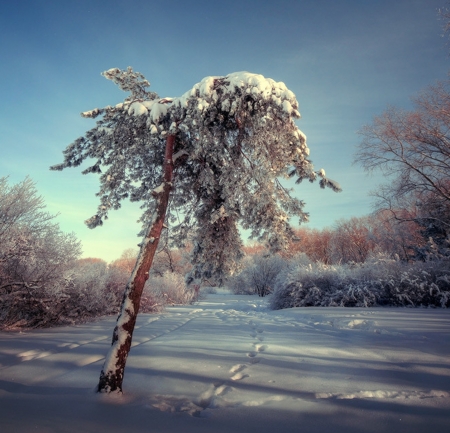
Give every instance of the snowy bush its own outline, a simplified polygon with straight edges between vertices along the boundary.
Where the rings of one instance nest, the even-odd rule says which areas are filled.
[[[153,303],[152,312],[159,308],[160,309],[166,305],[188,304],[193,302],[195,293],[186,286],[184,276],[176,273],[166,272],[161,276],[151,276],[147,282],[141,300],[141,309],[144,303],[144,310],[152,305],[147,303]]]
[[[417,262],[413,265],[405,266],[401,273],[398,281],[385,287],[391,301],[390,305],[419,306],[450,307],[450,260],[439,260],[427,262]]]
[[[124,287],[128,278],[128,274],[114,267],[108,266],[104,261],[98,260],[87,259],[80,260],[76,267],[71,270],[65,290],[65,292],[69,297],[66,302],[65,309],[65,316],[75,322],[83,321],[85,319],[111,314],[117,313],[118,311],[123,292]]]
[[[450,234],[443,239],[441,239],[438,246],[432,237],[429,237],[428,241],[422,246],[415,248],[416,258],[417,260],[428,261],[433,261],[446,259],[450,259]]]
[[[257,294],[262,297],[267,295],[272,292],[275,280],[280,272],[287,266],[287,262],[277,255],[273,255],[269,256],[265,255],[256,255],[251,258],[247,267],[239,274],[229,279],[228,283],[228,287],[234,294]]]
[[[310,264],[300,264],[279,275],[276,281],[274,291],[274,295],[271,300],[272,308],[276,309],[305,306],[329,306],[336,303],[335,294],[342,287],[348,283],[345,272],[345,266],[338,266],[326,265],[320,262]]]
[[[54,326],[58,325],[78,323],[100,316],[117,313],[128,276],[113,267],[108,267],[104,261],[97,259],[84,259],[77,262],[63,273],[57,284],[50,284],[40,287],[29,286],[26,290],[15,292],[14,297],[10,297],[10,302],[5,302],[0,311],[0,327],[7,328],[25,327],[26,328]]]
[[[249,280],[248,275],[245,269],[237,275],[230,277],[227,281],[227,286],[229,290],[233,293],[237,295],[252,295],[255,293],[253,288]]]
[[[106,313],[105,302],[106,295],[103,290],[103,282],[106,271],[106,263],[102,262],[87,263],[81,262],[76,267],[66,274],[66,284],[58,289],[60,290],[54,293],[54,297],[62,296],[66,299],[63,304],[59,306],[55,305],[48,310],[58,312],[58,323],[77,322]]]
[[[378,305],[389,306],[406,306],[417,307],[421,306],[442,307],[450,307],[450,281],[449,260],[442,260],[407,264],[390,258],[383,254],[373,254],[362,264],[328,265],[318,262],[311,264],[301,264],[288,268],[278,276],[271,301],[271,308],[276,309],[295,307],[320,306],[369,307]]]
[[[7,297],[2,294],[2,308],[0,308],[0,328],[25,328],[46,327],[85,322],[101,316],[118,313],[123,296],[125,286],[130,276],[126,270],[113,264],[108,266],[104,261],[97,259],[82,259],[65,272],[59,283],[43,287],[28,287],[27,290],[16,291],[13,296]],[[194,299],[194,292],[186,287],[183,275],[167,272],[160,276],[152,276],[146,285],[141,299],[140,312],[147,313],[159,312],[167,305],[192,303]]]

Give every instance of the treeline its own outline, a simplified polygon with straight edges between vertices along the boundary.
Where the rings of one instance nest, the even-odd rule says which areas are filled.
[[[239,274],[229,279],[228,285],[235,294],[256,294],[263,296],[273,293],[271,304],[274,309],[305,306],[323,306],[366,307],[379,305],[388,306],[417,306],[450,307],[450,238],[441,230],[435,230],[429,225],[425,226],[412,219],[400,221],[392,217],[392,212],[381,211],[372,216],[342,220],[336,223],[333,228],[321,230],[302,228],[295,231],[295,238],[287,250],[277,255],[269,255],[259,244],[248,247],[244,268]]]
[[[298,253],[304,253],[313,261],[319,261],[325,264],[362,263],[374,252],[384,252],[403,261],[415,260],[427,245],[427,240],[424,236],[421,227],[413,221],[406,221],[398,224],[387,211],[382,211],[373,215],[340,220],[334,224],[333,228],[329,228],[321,230],[305,228],[295,230],[295,238],[287,252],[283,253],[283,257],[288,258]]]

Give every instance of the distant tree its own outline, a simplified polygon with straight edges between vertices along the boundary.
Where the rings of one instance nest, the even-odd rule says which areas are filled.
[[[99,258],[92,257],[88,257],[86,258],[78,259],[76,263],[77,266],[85,264],[87,264],[102,263],[106,265],[106,263],[103,259]]]
[[[278,255],[269,256],[257,255],[252,258],[252,265],[247,268],[244,272],[246,273],[248,281],[254,293],[261,297],[263,297],[271,293],[275,284],[275,280],[278,275],[288,264]]]
[[[394,218],[391,212],[386,210],[381,210],[372,214],[368,218],[368,223],[370,232],[369,235],[370,240],[375,244],[375,249],[388,254],[392,257],[397,257],[403,261],[408,261],[414,258],[416,254],[416,249],[424,244],[424,238],[419,225],[411,215],[412,210],[402,212],[396,211],[397,215],[402,218],[401,222]]]
[[[380,170],[389,177],[389,182],[373,193],[377,200],[376,205],[377,209],[390,211],[393,217],[400,221],[413,220],[425,228],[435,228],[427,231],[438,233],[440,238],[446,239],[450,225],[449,215],[450,211],[450,103],[449,80],[427,88],[414,99],[414,111],[405,111],[391,107],[380,116],[375,118],[371,125],[366,125],[360,132],[363,137],[354,161],[359,163],[368,171]],[[418,212],[411,211],[418,208]]]
[[[87,118],[100,118],[96,126],[66,148],[64,162],[51,168],[59,170],[80,165],[86,158],[94,158],[94,164],[85,169],[82,173],[100,173],[100,205],[96,214],[86,222],[91,228],[101,225],[111,209],[119,208],[123,199],[142,202],[143,212],[141,220],[146,228],[137,262],[125,291],[123,305],[114,331],[112,345],[102,370],[98,390],[102,392],[121,391],[123,375],[142,292],[164,227],[170,227],[170,240],[180,247],[187,239],[188,234],[193,233],[192,259],[194,267],[188,280],[212,278],[219,282],[236,269],[242,254],[238,223],[245,229],[250,229],[253,237],[267,244],[272,251],[282,249],[287,245],[291,232],[289,216],[298,216],[301,222],[307,220],[303,202],[290,196],[277,177],[296,176],[298,183],[305,178],[312,182],[319,176],[321,187],[330,187],[336,191],[340,190],[338,184],[326,178],[323,170],[315,172],[311,163],[305,137],[294,122],[300,117],[296,97],[285,85],[259,75],[243,72],[220,77],[207,77],[179,98],[160,98],[156,93],[148,91],[149,83],[140,73],[114,68],[102,74],[130,94],[123,103],[82,113]]]
[[[133,271],[138,253],[139,252],[132,248],[126,248],[122,253],[120,257],[112,262],[110,266],[119,268],[129,274]]]
[[[366,259],[370,252],[374,250],[376,246],[370,235],[370,224],[368,216],[359,218],[353,217],[352,218],[339,220],[335,224],[330,241],[330,253],[333,263],[350,263],[348,262],[363,263]]]
[[[245,255],[250,256],[259,255],[257,254],[262,254],[267,251],[265,245],[257,242],[252,242],[245,245],[244,245],[242,249]]]
[[[447,7],[440,8],[439,11],[439,16],[440,18],[443,22],[443,27],[444,35],[449,41],[450,39],[450,11],[448,6],[450,6],[450,2],[448,1],[446,2],[447,6]]]
[[[240,273],[234,275],[227,280],[227,286],[234,294],[245,295],[256,295],[263,297],[272,293],[276,278],[283,270],[289,266],[289,262],[281,257],[279,254],[271,255],[266,253],[249,255],[245,259],[243,269]]]
[[[178,273],[181,275],[186,275],[191,269],[189,257],[189,248],[177,249],[179,248],[171,248],[166,244],[162,245],[159,242],[159,247],[154,257],[151,270],[151,273],[161,277],[167,272]],[[133,271],[139,251],[129,247],[128,249],[124,250],[119,258],[110,263],[110,267],[117,267],[129,274]]]
[[[161,277],[166,273],[176,273],[184,276],[189,274],[192,269],[192,265],[190,259],[190,255],[192,250],[192,246],[188,244],[181,248],[170,248],[168,244],[165,244],[161,249],[160,247],[155,256],[151,269],[151,273]]]
[[[326,264],[331,263],[330,250],[330,240],[332,236],[332,230],[327,228],[321,230],[302,227],[294,230],[295,236],[292,240],[287,251],[282,254],[283,257],[290,258],[301,253],[305,254],[313,261],[319,261]]]

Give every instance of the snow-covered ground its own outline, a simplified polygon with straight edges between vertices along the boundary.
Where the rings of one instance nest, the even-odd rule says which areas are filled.
[[[14,332],[0,333],[0,429],[1,433],[54,432],[129,432],[175,433],[274,432],[446,432],[450,431],[450,310],[381,308],[368,309],[322,308],[301,308],[269,312],[265,300],[255,297],[230,295],[223,292],[209,297],[195,305],[169,308],[159,315],[140,315],[125,373],[124,395],[100,395],[93,392],[112,334],[115,317],[83,325],[18,333]]]

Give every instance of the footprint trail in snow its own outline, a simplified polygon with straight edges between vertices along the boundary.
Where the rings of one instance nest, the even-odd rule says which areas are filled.
[[[194,306],[174,306],[159,314],[142,314],[138,318],[125,374],[123,404],[131,404],[150,410],[212,420],[223,420],[237,414],[237,418],[258,409],[263,416],[270,413],[303,414],[307,412],[326,416],[337,411],[353,411],[352,416],[378,417],[380,408],[396,407],[394,411],[383,410],[383,417],[391,419],[401,412],[403,425],[409,414],[436,413],[435,419],[450,419],[450,369],[448,365],[450,354],[450,311],[438,310],[310,308],[269,311],[265,305],[266,301],[254,297],[219,294],[208,297]],[[54,390],[62,389],[91,396],[110,342],[115,319],[110,317],[91,324],[13,334],[0,334],[0,399],[13,393],[49,397]],[[364,400],[364,404],[355,404],[355,400]]]

